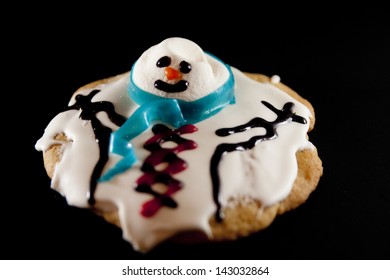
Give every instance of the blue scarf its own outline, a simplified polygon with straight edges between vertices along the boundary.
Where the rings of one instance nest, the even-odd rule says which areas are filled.
[[[130,98],[140,106],[127,120],[120,128],[111,134],[110,139],[109,151],[123,157],[119,162],[102,176],[98,181],[107,181],[113,178],[115,175],[123,172],[130,168],[137,160],[133,147],[130,141],[150,127],[150,125],[157,123],[162,123],[177,128],[187,124],[194,124],[210,117],[217,113],[229,104],[235,104],[234,87],[234,77],[229,65],[224,64],[229,72],[229,78],[223,85],[213,92],[197,100],[190,102],[177,99],[161,97],[147,92],[139,88],[134,84],[132,76],[134,65],[130,73],[130,81],[128,91]]]

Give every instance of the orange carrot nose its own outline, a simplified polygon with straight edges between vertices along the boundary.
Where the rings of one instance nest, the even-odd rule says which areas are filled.
[[[166,67],[165,70],[165,74],[168,80],[179,79],[181,79],[181,73],[177,70],[171,67]]]

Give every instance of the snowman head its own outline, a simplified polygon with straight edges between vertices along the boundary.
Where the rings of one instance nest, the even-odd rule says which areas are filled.
[[[173,37],[164,40],[160,43],[149,48],[143,53],[133,66],[131,73],[131,83],[141,90],[154,95],[165,98],[172,98],[185,101],[195,101],[221,88],[228,80],[231,74],[227,66],[220,60],[206,53],[196,44],[190,40],[178,37]]]

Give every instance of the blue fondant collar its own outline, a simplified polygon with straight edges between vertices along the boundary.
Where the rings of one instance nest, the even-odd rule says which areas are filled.
[[[147,129],[153,124],[158,122],[170,125],[175,128],[188,124],[194,124],[210,117],[214,115],[228,105],[235,103],[234,88],[234,76],[229,65],[224,64],[230,73],[227,81],[223,85],[213,92],[197,100],[191,102],[170,98],[164,98],[144,91],[135,85],[132,78],[134,64],[130,73],[130,82],[128,88],[128,93],[131,99],[140,106],[126,121],[119,129],[111,134],[109,152],[121,155],[123,158],[100,178],[100,181],[107,181],[117,174],[123,172],[131,167],[137,159],[130,141]],[[222,63],[218,58],[213,57]]]

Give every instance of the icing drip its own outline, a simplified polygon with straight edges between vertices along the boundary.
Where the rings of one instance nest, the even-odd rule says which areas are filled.
[[[186,169],[187,163],[176,155],[182,151],[195,149],[197,145],[195,142],[181,137],[180,135],[197,131],[196,127],[192,125],[186,125],[176,129],[171,129],[161,124],[157,124],[151,129],[155,135],[148,140],[144,145],[145,149],[152,152],[145,160],[141,168],[144,173],[137,181],[136,191],[150,194],[155,197],[142,205],[141,214],[145,217],[151,217],[163,206],[173,208],[177,208],[177,203],[170,196],[182,188],[182,183],[171,176]],[[157,184],[161,183],[167,186],[167,190],[162,194],[152,189],[153,184]],[[172,148],[163,148],[161,145],[167,142],[173,142],[177,145]],[[156,166],[163,163],[167,163],[167,166],[162,170],[157,170]]]
[[[118,126],[122,125],[127,119],[123,116],[116,113],[113,105],[111,102],[105,101],[91,102],[92,98],[101,90],[97,89],[93,90],[86,96],[80,94],[75,97],[76,103],[64,109],[63,111],[74,110],[80,110],[79,118],[85,120],[90,121],[94,132],[95,138],[99,148],[99,159],[95,166],[91,175],[88,197],[88,203],[92,205],[95,203],[94,194],[96,190],[97,181],[108,159],[108,151],[110,134],[112,133],[112,129],[105,126],[100,122],[96,116],[96,114],[103,111],[106,112],[110,120]]]
[[[216,217],[217,222],[221,222],[223,218],[221,211],[221,204],[219,200],[220,178],[218,172],[218,167],[223,155],[230,152],[237,151],[243,151],[251,149],[259,143],[263,141],[275,139],[278,135],[276,130],[279,125],[288,123],[292,121],[297,123],[306,124],[306,119],[293,113],[292,110],[295,105],[291,102],[285,103],[282,110],[278,110],[272,105],[266,101],[262,101],[263,104],[277,115],[277,117],[274,121],[270,122],[262,118],[257,117],[242,125],[230,128],[222,128],[215,131],[216,135],[223,137],[231,135],[231,134],[244,132],[250,129],[258,127],[262,127],[266,130],[266,134],[252,137],[247,141],[235,143],[222,143],[217,146],[213,155],[212,156],[210,164],[210,168],[213,190],[213,199],[217,206]]]

